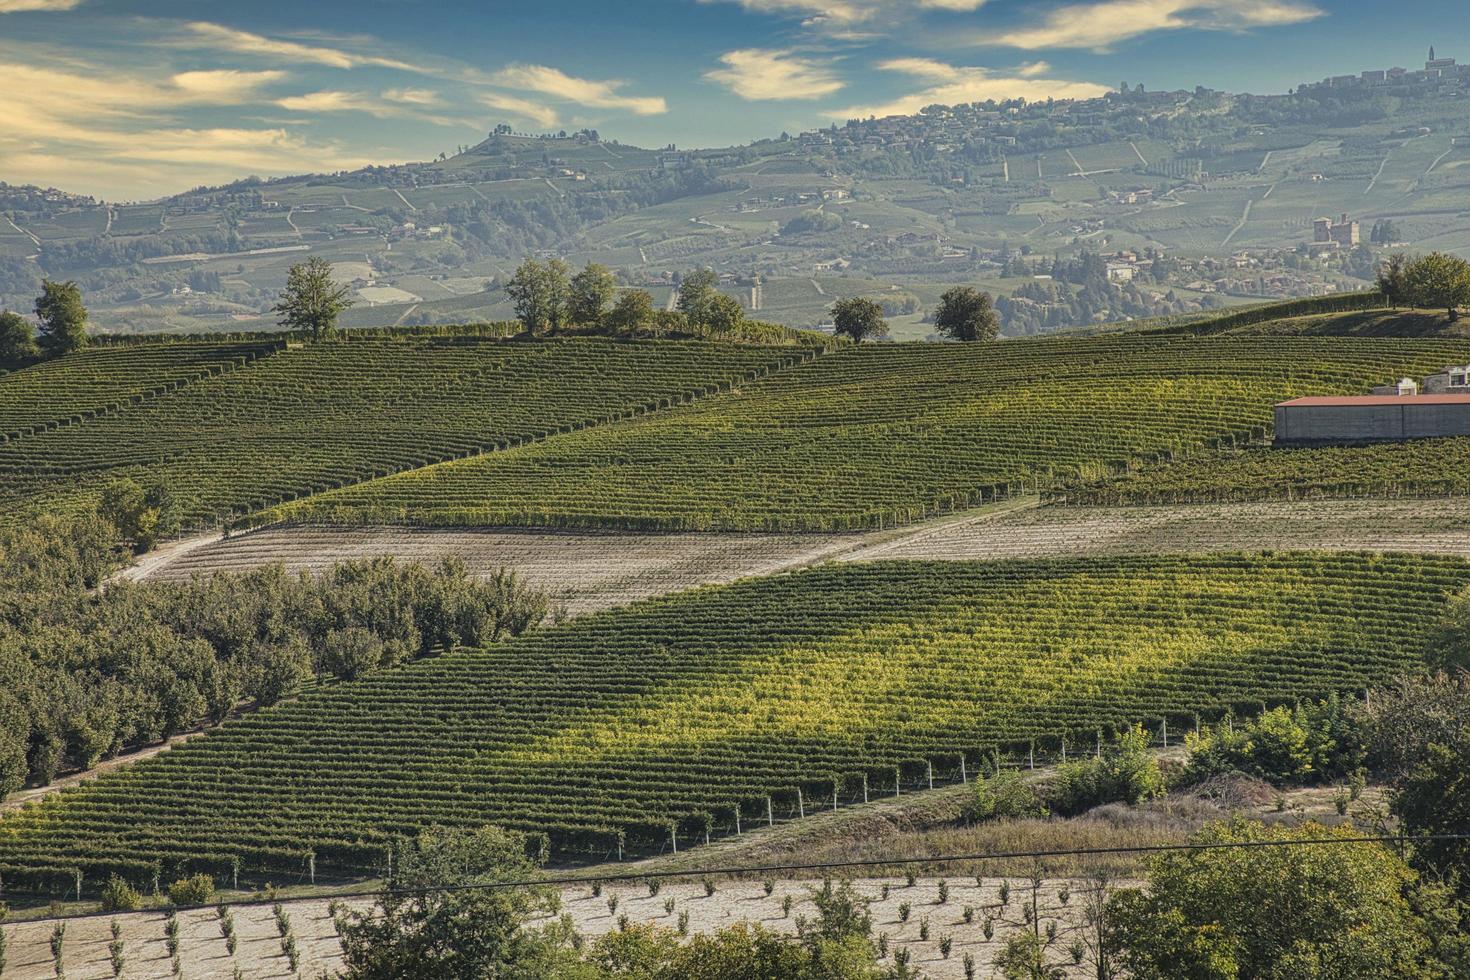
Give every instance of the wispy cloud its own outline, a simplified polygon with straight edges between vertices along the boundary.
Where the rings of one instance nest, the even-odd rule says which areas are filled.
[[[726,67],[707,72],[704,77],[729,89],[744,99],[753,101],[806,100],[821,98],[836,93],[846,86],[826,62],[798,55],[789,50],[761,49],[742,49],[725,53],[720,59]]]
[[[972,12],[984,5],[987,0],[699,0],[703,3],[733,2],[752,12],[801,18],[809,26],[847,27],[885,17],[930,10],[957,12]]]
[[[1310,3],[1287,0],[1105,0],[1099,3],[1069,5],[1055,9],[1038,24],[989,37],[976,37],[976,43],[992,43],[1028,50],[1052,48],[1086,48],[1104,52],[1121,42],[1154,32],[1187,29],[1219,31],[1244,31],[1256,28],[1299,24],[1324,16],[1326,12]]]
[[[950,105],[1025,97],[1029,100],[1096,98],[1110,90],[1105,86],[1094,83],[1045,78],[1046,65],[1030,65],[1007,72],[997,72],[987,68],[958,66],[927,58],[900,58],[879,62],[879,69],[909,76],[927,85],[923,89],[884,103],[852,106],[833,113],[833,118],[844,119],[911,114],[931,105]]]
[[[475,121],[461,119],[424,111],[428,103],[412,100],[421,95],[430,96],[434,93],[409,92],[407,98],[402,90],[379,93],[339,90],[321,90],[313,92],[276,99],[275,105],[290,111],[312,114],[355,112],[382,118],[396,118],[411,119],[449,127],[479,127]]]
[[[485,92],[478,95],[478,101],[487,107],[506,113],[515,118],[532,123],[539,127],[546,129],[555,128],[560,120],[555,109],[548,105],[505,93],[493,92]]]
[[[255,97],[262,88],[288,78],[287,72],[278,70],[258,71],[227,70],[199,70],[176,73],[171,78],[171,84],[188,98],[224,104],[234,104]]]
[[[185,23],[176,42],[183,45],[250,55],[291,63],[307,63],[342,69],[370,66],[420,73],[429,72],[424,66],[376,54],[360,53],[336,47],[271,37],[210,22],[196,21]]]
[[[625,111],[638,115],[658,115],[668,112],[666,100],[661,97],[624,96],[620,91],[629,83],[619,80],[593,80],[574,77],[550,66],[527,64],[512,64],[489,76],[492,83],[505,88],[534,92],[556,99],[587,107]]]
[[[81,5],[84,0],[0,0],[0,14],[24,12],[50,12],[71,10]]]

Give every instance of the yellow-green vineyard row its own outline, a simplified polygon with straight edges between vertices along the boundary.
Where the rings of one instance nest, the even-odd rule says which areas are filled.
[[[354,339],[296,347],[109,416],[0,445],[0,505],[13,514],[86,505],[109,479],[122,475],[160,478],[182,502],[188,522],[211,521],[357,481],[624,418],[715,392],[815,355],[798,349],[698,342],[623,342],[583,339],[530,343],[452,338]],[[179,351],[183,345],[136,345],[121,351]],[[0,378],[0,398],[23,374]]]
[[[1268,433],[1275,401],[1303,395],[1362,392],[1383,379],[1429,372],[1470,354],[1465,340],[1119,335],[1014,341],[991,345],[871,345],[832,353],[730,394],[620,425],[564,436],[541,444],[404,473],[290,504],[257,516],[252,522],[401,523],[444,525],[611,526],[677,530],[827,530],[890,525],[969,505],[1009,491],[1094,479],[1145,461],[1186,455],[1208,445],[1258,438]]]
[[[1470,563],[1442,558],[1352,555],[1276,554],[989,563],[882,563],[822,568],[659,599],[533,633],[489,649],[457,652],[302,696],[0,819],[0,871],[9,886],[72,885],[78,869],[93,889],[112,870],[140,879],[192,869],[303,873],[310,868],[380,869],[392,837],[430,824],[475,825],[490,822],[547,834],[558,851],[599,857],[732,831],[804,808],[838,805],[973,771],[990,752],[1035,740],[1049,750],[1091,748],[1102,729],[1167,718],[1178,728],[1229,709],[1362,689],[1416,666],[1446,600],[1470,584]]]
[[[1374,496],[1437,497],[1470,495],[1470,438],[1444,438],[1354,446],[1299,448],[1254,447],[1220,452],[1178,464],[1150,468],[1056,495],[1067,503],[1112,505],[1236,502],[1288,499],[1343,498]]]

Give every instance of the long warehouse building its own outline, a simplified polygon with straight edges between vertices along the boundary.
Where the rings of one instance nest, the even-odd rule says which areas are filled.
[[[1417,394],[1338,397],[1304,397],[1278,404],[1275,408],[1275,444],[1280,445],[1309,445],[1393,441],[1470,435],[1470,394]]]

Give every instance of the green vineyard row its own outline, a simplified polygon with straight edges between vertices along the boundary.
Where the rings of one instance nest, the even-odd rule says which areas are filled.
[[[406,472],[299,501],[255,516],[249,522],[595,527],[606,526],[659,530],[833,530],[889,526],[959,509],[1016,491],[1100,479],[1147,462],[1186,457],[1204,448],[1258,439],[1269,433],[1274,402],[1296,396],[1361,392],[1384,379],[1433,371],[1470,355],[1470,341],[1294,337],[1114,335],[1008,341],[997,345],[872,345],[837,351],[723,396],[629,422],[499,453]]]
[[[93,887],[113,870],[145,882],[156,871],[303,873],[305,869],[380,870],[392,838],[431,824],[466,826],[492,823],[547,834],[557,852],[599,857],[744,829],[771,816],[841,805],[934,778],[955,779],[999,749],[1028,744],[1088,750],[1106,729],[1165,719],[1180,728],[1231,709],[1365,689],[1420,663],[1428,631],[1449,598],[1470,585],[1470,563],[1441,557],[1278,554],[983,563],[885,563],[837,565],[657,599],[530,634],[484,650],[466,650],[309,693],[0,818],[0,871],[9,887],[71,886],[78,871]]]

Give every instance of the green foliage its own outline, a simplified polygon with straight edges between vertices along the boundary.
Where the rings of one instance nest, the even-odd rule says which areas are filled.
[[[633,289],[623,292],[603,319],[606,329],[613,335],[633,335],[653,323],[655,318],[655,310],[652,296],[646,290]]]
[[[121,539],[138,555],[152,550],[159,540],[176,532],[179,528],[178,506],[168,488],[158,481],[150,481],[146,487],[129,478],[119,478],[103,488],[99,505],[99,514],[116,528]]]
[[[869,337],[879,337],[888,335],[888,327],[884,317],[884,309],[877,301],[862,297],[852,297],[838,300],[832,307],[832,315],[836,333],[850,338],[856,342],[860,342]]]
[[[1470,668],[1470,588],[1455,597],[1446,608],[1430,643],[1430,657],[1437,666],[1462,670]]]
[[[954,287],[943,294],[935,317],[936,331],[952,340],[968,342],[996,340],[999,330],[999,318],[993,307],[990,294],[967,287]]]
[[[558,258],[543,262],[529,258],[520,265],[505,287],[505,291],[515,304],[516,314],[528,334],[535,335],[556,331],[567,322],[571,286],[568,266]]]
[[[338,286],[332,276],[332,263],[319,257],[312,257],[304,262],[293,264],[288,271],[287,282],[279,301],[272,311],[278,315],[280,325],[288,329],[309,333],[314,340],[335,332],[340,314],[353,305],[350,286]]]
[[[1173,852],[1156,858],[1150,866],[1147,888],[1121,890],[1108,905],[1107,936],[1129,974],[1142,980],[1265,978],[1276,980],[1326,980],[1339,977],[1449,978],[1457,975],[1463,941],[1442,933],[1451,908],[1444,891],[1424,884],[1394,853],[1378,844],[1346,843],[1330,845],[1234,848]],[[1299,828],[1272,827],[1242,819],[1203,830],[1191,840],[1198,844],[1253,843],[1359,836],[1360,830],[1309,825]]]
[[[80,287],[73,281],[59,282],[46,279],[42,281],[42,293],[35,301],[35,312],[39,320],[38,343],[41,350],[47,357],[57,357],[85,348],[88,343],[87,324],[88,314],[82,300]]]
[[[709,329],[715,337],[734,334],[739,330],[745,319],[744,311],[739,301],[725,294],[715,294],[705,303],[702,309],[699,324]]]
[[[1451,319],[1457,319],[1459,307],[1470,304],[1470,262],[1456,256],[1435,252],[1410,261],[1404,273],[1405,293],[1413,304],[1422,307],[1446,309]]]
[[[105,912],[131,912],[139,910],[142,905],[142,894],[125,880],[116,875],[111,875],[103,888],[100,896],[101,910]]]
[[[1059,768],[1057,782],[1052,792],[1056,808],[1064,814],[1076,814],[1105,803],[1120,802],[1135,804],[1164,795],[1166,784],[1157,760],[1148,748],[1148,732],[1141,726],[1134,726],[1116,736],[1099,757],[1066,763]]]
[[[974,794],[969,806],[969,817],[974,820],[1039,818],[1047,815],[1047,807],[1019,771],[1003,769],[988,777],[977,778],[974,785]]]
[[[1361,737],[1347,717],[1340,700],[1335,696],[1295,708],[1276,707],[1244,722],[1202,728],[1199,734],[1186,733],[1185,740],[1190,752],[1189,764],[1180,779],[1186,785],[1214,776],[1238,771],[1278,785],[1344,778],[1359,769],[1366,759]]]
[[[781,235],[795,235],[811,233],[819,234],[832,232],[841,229],[843,225],[842,217],[838,214],[819,209],[810,209],[787,221],[781,228]]]
[[[1407,300],[1410,296],[1408,273],[1409,261],[1407,256],[1400,251],[1390,255],[1379,267],[1375,283],[1378,290],[1392,306],[1396,307]]]
[[[570,279],[567,305],[567,317],[570,323],[582,325],[602,325],[607,309],[617,292],[617,282],[610,269],[597,263],[590,263]]]
[[[569,932],[559,925],[529,929],[526,919],[555,913],[555,895],[545,889],[521,888],[407,892],[433,885],[481,885],[532,877],[540,863],[532,858],[533,842],[524,835],[489,826],[478,829],[425,828],[415,839],[399,844],[396,870],[370,913],[350,912],[341,929],[345,980],[399,980],[407,976],[427,980],[460,980],[472,977],[552,977],[576,959]]]
[[[211,902],[215,893],[215,882],[208,873],[200,873],[195,875],[175,881],[167,889],[169,901],[176,906],[201,906]]]
[[[1006,980],[1066,980],[1068,972],[1065,968],[1048,963],[1046,942],[1032,931],[1018,930],[1009,936],[995,965]]]
[[[931,759],[940,778],[959,778],[958,753],[1066,731],[1073,746],[1115,718],[1217,712],[1232,703],[1310,696],[1324,689],[1360,690],[1416,667],[1427,625],[1470,580],[1470,563],[1440,556],[1288,555],[1140,556],[1061,561],[838,564],[669,597],[531,632],[484,649],[463,649],[314,690],[0,820],[0,864],[28,872],[81,863],[93,881],[114,870],[139,881],[153,857],[225,865],[216,843],[223,835],[248,871],[299,875],[308,850],[322,868],[370,872],[383,866],[388,827],[417,827],[466,817],[545,834],[558,855],[657,850],[676,823],[681,841],[734,830],[731,804],[843,779],[843,796],[918,759]],[[321,592],[288,590],[271,576],[229,580],[231,589],[263,597],[237,630],[229,591],[164,592],[112,586],[106,597],[189,595],[189,608],[222,610],[200,622],[252,650],[280,595],[342,611],[307,622],[377,624],[386,642],[428,630],[390,597],[415,590],[416,574],[376,576],[358,587],[326,576]],[[1156,771],[1125,742],[1075,782],[1074,805],[1143,795],[1157,787]],[[144,807],[150,813],[148,844],[113,832]]]
[[[706,323],[709,306],[719,294],[717,290],[718,276],[711,268],[698,268],[684,275],[679,283],[678,309],[691,324],[702,325]]]
[[[34,328],[30,322],[18,314],[5,310],[0,312],[0,365],[15,366],[34,359],[40,355],[40,349],[36,340]]]

